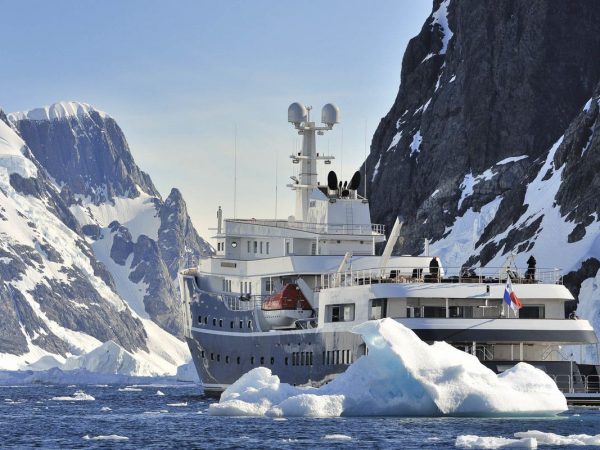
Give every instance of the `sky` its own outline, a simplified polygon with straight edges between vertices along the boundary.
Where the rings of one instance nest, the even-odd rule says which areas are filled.
[[[200,1],[106,0],[101,2],[56,0],[50,1],[2,2],[2,44],[0,48],[0,107],[7,112],[26,110],[60,101],[77,101],[89,103],[114,117],[123,130],[138,166],[150,175],[164,198],[174,186],[181,190],[196,228],[203,237],[211,237],[216,226],[216,208],[222,206],[225,218],[234,216],[234,184],[237,218],[274,218],[277,198],[277,218],[286,218],[294,212],[294,194],[285,186],[294,172],[289,156],[301,143],[287,119],[287,107],[295,100],[314,107],[313,117],[320,117],[320,108],[331,101],[341,109],[341,123],[317,141],[317,150],[337,157],[331,166],[342,180],[349,180],[364,158],[376,126],[392,105],[398,91],[402,57],[408,41],[419,32],[433,5],[429,0],[332,0],[297,2],[282,0],[230,1]],[[326,169],[321,166],[320,179],[325,183]],[[235,184],[233,167],[238,166]]]

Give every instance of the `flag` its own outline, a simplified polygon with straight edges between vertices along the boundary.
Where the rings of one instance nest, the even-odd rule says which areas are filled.
[[[503,297],[505,302],[515,312],[522,308],[522,304],[520,300],[514,291],[512,287],[512,283],[509,275],[508,277]]]

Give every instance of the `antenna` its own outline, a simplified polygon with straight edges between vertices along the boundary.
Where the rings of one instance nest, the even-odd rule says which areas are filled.
[[[276,149],[275,154],[275,220],[277,220],[277,216],[278,198],[278,152]]]
[[[340,153],[341,153],[340,158],[340,179],[343,179],[343,149],[344,137],[343,126],[341,129],[341,141],[340,148],[341,146]]]
[[[364,197],[366,200],[367,196],[367,119],[365,118],[364,139],[364,152],[365,156],[364,161]]]
[[[233,213],[234,219],[236,219],[237,203],[237,124],[235,124],[234,127],[234,198]]]

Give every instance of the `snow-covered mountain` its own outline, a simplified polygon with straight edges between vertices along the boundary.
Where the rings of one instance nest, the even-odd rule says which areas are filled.
[[[406,218],[397,252],[417,254],[424,251],[424,238],[431,239],[430,253],[440,256],[448,266],[500,266],[512,252],[519,267],[526,267],[525,260],[533,253],[540,267],[561,267],[566,274],[565,283],[580,300],[579,312],[593,321],[600,333],[600,293],[597,286],[600,281],[600,194],[600,133],[598,126],[598,99],[600,95],[600,58],[600,35],[596,32],[600,9],[588,2],[497,2],[434,0],[432,13],[417,36],[410,41],[403,58],[400,89],[393,106],[376,131],[365,166],[373,221],[391,225],[398,214]]]
[[[75,364],[73,356],[83,355],[101,346],[119,361],[126,356],[136,375],[171,374],[189,357],[184,343],[175,337],[181,333],[181,315],[176,276],[178,269],[193,259],[212,251],[211,247],[198,236],[190,220],[180,193],[175,188],[164,201],[149,177],[136,166],[121,129],[110,116],[82,103],[63,102],[46,108],[0,116],[0,309],[5,320],[0,324],[0,368],[19,368],[46,356],[68,366]]]

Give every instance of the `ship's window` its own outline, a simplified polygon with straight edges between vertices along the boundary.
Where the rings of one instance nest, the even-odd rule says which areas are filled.
[[[473,306],[450,306],[449,309],[449,317],[454,318],[473,318]]]
[[[335,363],[338,364],[340,363],[340,351],[338,350],[336,350],[336,358]]]
[[[210,359],[213,360],[214,360],[214,355],[212,352],[210,355]]]
[[[311,246],[311,255],[316,255],[316,243],[312,243]]]
[[[265,289],[267,293],[272,293],[273,289],[273,284],[272,280],[266,280],[265,285]]]
[[[230,360],[229,356],[226,356],[225,361],[228,365]]]
[[[198,317],[198,323],[202,323],[202,317],[200,314]]]
[[[255,255],[258,251],[258,242],[256,241],[254,241],[253,245]]]
[[[219,319],[219,327],[222,327],[223,325],[223,319]]]
[[[322,364],[325,365],[325,361],[326,361],[325,357],[326,353],[327,352],[323,351],[322,358]]]
[[[251,253],[251,241],[247,241],[247,252],[250,253]]]
[[[288,255],[290,254],[290,242],[288,241],[286,241],[285,246],[285,254]]]
[[[270,364],[273,365],[274,365],[275,360],[274,357],[271,357],[270,360]]]
[[[352,302],[351,304],[327,305],[326,308],[326,314],[325,316],[326,322],[345,322],[354,321],[355,315],[355,306]]]
[[[263,241],[260,241],[260,254],[264,253],[263,252]]]
[[[377,298],[371,300],[370,311],[370,320],[375,320],[382,319],[387,317],[387,298]]]
[[[289,358],[287,357],[285,357],[284,362],[284,363],[287,367],[289,364]]]
[[[260,365],[264,365],[264,357],[260,357]]]
[[[204,360],[205,354],[204,350],[203,349],[201,352],[201,358],[203,358]]]
[[[329,365],[330,363],[330,351],[327,351],[326,354],[326,364]]]
[[[238,366],[241,362],[241,359],[238,355],[237,360],[237,361]]]
[[[534,306],[527,305],[519,309],[519,319],[541,319],[545,318],[545,307],[542,305],[532,305]]]
[[[234,322],[232,320],[230,323],[230,328],[232,328],[233,330],[234,326]]]
[[[207,323],[207,319],[208,321],[207,316],[205,316],[204,319],[204,323],[206,326]]]
[[[253,355],[251,358],[251,364],[254,365],[255,359]]]
[[[217,354],[217,361],[220,362],[220,354]]]
[[[239,322],[239,327],[241,330],[243,326],[243,322],[241,319]]]
[[[266,242],[266,254],[268,255],[270,252],[270,243],[268,242]]]
[[[216,318],[213,318],[213,326],[216,326]]]
[[[231,246],[234,248],[236,248],[238,244],[236,243],[238,242],[235,241],[231,242]]]
[[[247,325],[249,329],[252,329],[252,321],[248,321],[248,324]]]

